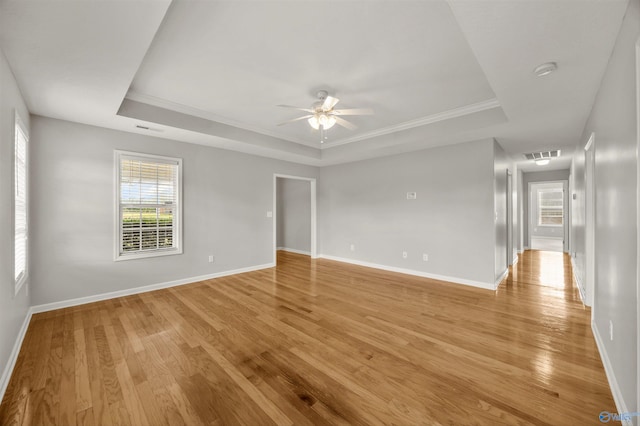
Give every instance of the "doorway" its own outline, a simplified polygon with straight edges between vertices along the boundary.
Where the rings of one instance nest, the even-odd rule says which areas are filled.
[[[567,212],[567,181],[556,181],[552,182],[529,182],[529,194],[530,198],[529,205],[529,248],[535,250],[565,252],[568,239]]]
[[[317,258],[317,248],[316,237],[317,233],[316,192],[316,179],[296,176],[274,174],[273,189],[273,264],[277,263],[277,251],[281,250],[309,256],[313,258]]]

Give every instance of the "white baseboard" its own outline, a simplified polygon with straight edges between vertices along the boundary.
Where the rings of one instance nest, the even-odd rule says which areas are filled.
[[[594,321],[591,322],[591,327],[604,368],[616,407],[617,411],[617,414],[629,413],[621,391],[613,371],[610,360],[607,354],[603,341]],[[629,426],[633,426],[633,421],[630,419],[621,419],[622,425]]]
[[[226,271],[205,275],[192,277],[134,288],[73,299],[38,305],[32,307],[32,313],[39,313],[69,307],[100,301],[136,294],[172,287],[188,284],[210,279],[254,271],[274,267],[276,263],[268,263],[249,267]]]
[[[509,272],[508,267],[500,276],[495,282],[494,287],[494,289],[497,289],[502,281],[507,277]]]
[[[311,254],[311,252],[309,251],[305,251],[291,248],[281,247],[277,247],[278,252],[279,251],[282,251],[294,253],[304,255],[310,256]]]
[[[377,264],[369,262],[368,262],[322,254],[317,257],[324,259],[357,265],[367,267],[405,274],[455,283],[491,290],[495,290],[497,286],[493,283],[489,283],[448,276],[439,275],[415,270]]]
[[[513,257],[512,264],[513,265],[514,265],[518,263],[519,259],[519,254],[517,254]]]
[[[0,379],[0,401],[2,401],[17,361],[17,359],[33,313],[32,308],[29,308],[18,334],[11,353]]]
[[[524,246],[523,248],[523,252],[524,251],[531,249],[527,246]]]
[[[574,278],[579,291],[580,298],[584,306],[585,305],[586,307],[586,295],[585,295],[581,280],[577,274],[576,275],[576,270],[574,258],[570,257],[571,260],[572,272]]]

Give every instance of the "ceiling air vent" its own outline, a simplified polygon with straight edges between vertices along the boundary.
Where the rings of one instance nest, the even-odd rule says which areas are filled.
[[[526,159],[531,160],[547,159],[551,158],[555,158],[560,156],[560,150],[551,150],[549,151],[545,151],[530,153],[525,154]]]

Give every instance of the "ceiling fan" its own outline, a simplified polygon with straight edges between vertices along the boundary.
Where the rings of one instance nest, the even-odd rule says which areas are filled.
[[[309,114],[278,124],[279,126],[306,119],[311,127],[316,130],[320,130],[320,142],[323,143],[327,138],[325,131],[337,124],[350,130],[354,130],[358,127],[350,122],[340,117],[348,115],[370,115],[375,114],[373,110],[369,108],[333,109],[340,100],[328,95],[327,90],[321,90],[317,92],[318,101],[313,104],[311,108],[304,108],[288,105],[276,105],[279,107],[290,108],[306,112]]]

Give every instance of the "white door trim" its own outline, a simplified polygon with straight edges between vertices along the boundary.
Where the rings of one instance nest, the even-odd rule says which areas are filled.
[[[584,148],[585,154],[585,215],[585,261],[584,265],[585,293],[585,305],[592,307],[592,318],[594,318],[594,300],[596,275],[595,264],[595,205],[596,201],[595,182],[595,134],[592,132]]]
[[[277,187],[276,183],[278,178],[287,179],[301,180],[310,182],[310,199],[311,223],[310,250],[312,260],[317,258],[317,219],[316,184],[316,178],[279,174],[273,174],[273,227],[272,225],[273,233],[273,263],[276,264],[277,258]]]
[[[637,166],[637,232],[640,232],[640,36],[636,43],[636,93],[637,147],[636,156]],[[637,237],[637,298],[637,328],[636,332],[640,334],[640,234]],[[637,339],[637,403],[636,407],[640,410],[640,339]]]
[[[507,263],[506,267],[512,266],[514,261],[513,246],[514,248],[513,242],[514,238],[513,237],[513,178],[512,173],[508,168],[506,172],[507,184],[507,213]]]

